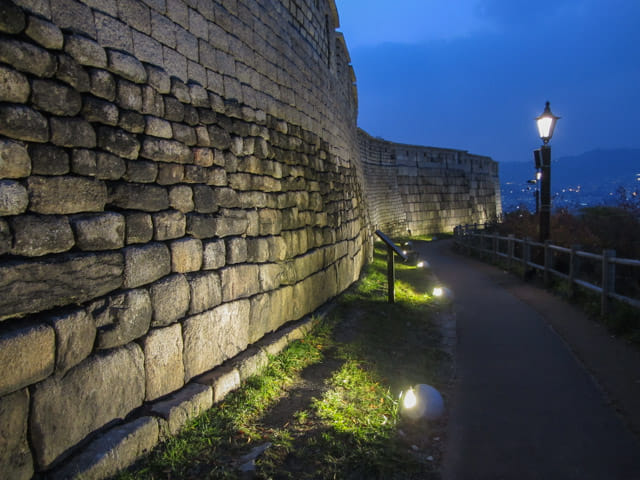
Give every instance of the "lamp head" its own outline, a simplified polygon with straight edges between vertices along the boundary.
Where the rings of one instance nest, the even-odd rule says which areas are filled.
[[[553,135],[555,127],[557,121],[560,117],[555,116],[550,109],[550,104],[547,100],[543,113],[538,117],[536,119],[537,126],[539,135],[545,145],[549,142]]]

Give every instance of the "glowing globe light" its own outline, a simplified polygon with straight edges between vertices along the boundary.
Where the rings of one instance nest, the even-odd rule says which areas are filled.
[[[414,421],[421,420],[435,420],[441,417],[444,412],[444,402],[440,393],[432,386],[425,384],[419,384],[407,390],[404,395],[402,401],[401,415],[404,417]]]
[[[419,263],[418,261],[417,267],[420,268],[424,268],[425,264],[425,262],[424,261],[420,261]]]
[[[437,297],[441,297],[444,293],[444,289],[441,287],[435,287],[433,290],[433,296]]]
[[[414,408],[417,402],[417,399],[414,391],[412,387],[405,393],[403,401],[403,407],[406,409]]]

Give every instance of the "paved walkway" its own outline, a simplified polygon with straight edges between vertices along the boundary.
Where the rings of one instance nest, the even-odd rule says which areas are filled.
[[[547,292],[519,281],[515,276],[480,262],[451,252],[449,240],[419,246],[436,274],[455,294],[454,308],[457,321],[457,374],[450,407],[449,429],[443,468],[443,480],[525,479],[640,480],[640,444],[630,428],[640,432],[640,354],[615,339],[576,310]]]

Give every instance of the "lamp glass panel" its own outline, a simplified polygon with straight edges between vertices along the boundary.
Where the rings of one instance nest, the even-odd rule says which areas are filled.
[[[553,122],[553,117],[542,117],[537,120],[537,125],[540,137],[544,139],[550,137],[551,129]]]

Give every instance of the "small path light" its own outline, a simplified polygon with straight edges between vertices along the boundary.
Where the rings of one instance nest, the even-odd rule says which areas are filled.
[[[438,298],[443,296],[444,292],[444,291],[443,287],[435,287],[433,290],[433,296]]]
[[[432,386],[425,384],[417,384],[401,394],[401,407],[400,412],[403,417],[413,421],[426,420],[435,420],[441,417],[444,412],[444,402],[440,393]]]

